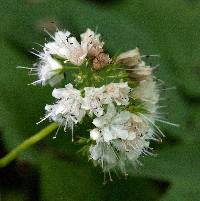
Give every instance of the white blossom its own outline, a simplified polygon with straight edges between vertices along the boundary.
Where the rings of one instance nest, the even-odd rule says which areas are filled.
[[[61,75],[61,72],[63,67],[62,66],[57,60],[53,59],[51,55],[47,52],[43,52],[45,53],[40,53],[39,58],[40,56],[40,60],[39,62],[35,64],[33,69],[38,72],[37,73],[39,78],[40,79],[32,83],[33,84],[42,83],[40,84],[45,85],[48,83],[53,86],[54,85],[58,83],[64,78],[62,73]]]
[[[94,114],[98,117],[102,116],[104,113],[104,106],[112,102],[116,102],[117,105],[128,105],[129,101],[129,97],[130,87],[129,87],[127,82],[123,83],[111,83],[105,86],[99,87],[101,88],[90,87],[86,87],[84,88],[85,92],[84,103],[82,107],[86,110],[88,110],[90,115]]]
[[[132,79],[139,81],[145,80],[152,76],[152,74],[153,70],[155,69],[149,66],[146,66],[145,62],[143,61],[142,60],[139,64],[130,69],[129,70],[129,78]]]
[[[151,126],[139,116],[134,114],[127,111],[117,112],[113,104],[109,104],[106,115],[94,119],[93,124],[97,127],[91,131],[90,130],[90,134],[96,137],[91,139],[96,140],[96,144],[90,147],[90,157],[96,165],[101,165],[104,171],[109,171],[113,168],[119,168],[120,170],[125,172],[126,163],[130,163],[136,166],[138,157],[142,154],[152,154],[148,151],[149,145],[149,141],[152,137],[153,130]]]
[[[157,108],[157,104],[159,100],[159,90],[156,83],[151,76],[147,79],[142,81],[141,80],[138,86],[132,91],[133,97],[140,99],[143,101],[148,111],[150,111],[152,113],[156,112]]]
[[[57,31],[54,37],[52,36],[54,40],[53,42],[46,43],[44,49],[46,51],[50,52],[50,54],[58,55],[60,57],[67,60],[68,61],[75,65],[80,65],[84,62],[86,55],[87,57],[87,52],[85,48],[84,50],[75,37],[71,37],[70,34],[70,32],[66,31],[68,32]]]
[[[108,142],[114,139],[130,140],[134,140],[138,135],[143,136],[146,131],[145,128],[145,124],[140,117],[127,111],[123,111],[119,113],[117,113],[117,112],[114,105],[113,104],[109,104],[107,109],[107,113],[104,115],[93,120],[93,123],[100,131],[104,141]]]
[[[90,158],[94,163],[96,165],[100,165],[102,168],[104,172],[109,172],[114,169],[116,170],[120,170],[122,172],[126,174],[126,167],[129,163],[133,166],[136,166],[141,163],[139,163],[138,159],[140,155],[152,155],[152,153],[148,150],[149,148],[149,141],[148,141],[143,138],[136,138],[133,140],[122,140],[118,139],[110,141],[110,143],[108,143],[104,141],[99,141],[94,145],[91,146],[89,150],[90,152]]]
[[[136,48],[131,50],[130,50],[126,52],[122,53],[117,57],[116,62],[117,63],[124,64],[128,66],[133,66],[137,65],[141,62],[141,58],[140,53],[138,48]]]
[[[75,123],[76,124],[81,121],[85,114],[85,110],[81,107],[83,100],[80,94],[79,90],[73,88],[72,84],[68,84],[62,89],[54,89],[52,95],[59,100],[53,105],[46,105],[45,109],[47,113],[46,117],[47,117],[51,120],[56,122],[60,125],[64,126],[64,130],[66,130],[66,128],[71,128],[73,131],[73,127]]]
[[[116,105],[128,105],[129,103],[129,97],[130,87],[129,87],[127,82],[123,82],[121,83],[111,83],[106,86],[106,91],[109,96],[118,104]]]
[[[89,150],[90,154],[90,159],[92,159],[93,163],[96,165],[100,165],[102,168],[104,172],[109,171],[113,168],[115,168],[117,167],[119,163],[119,159],[116,157],[116,153],[115,153],[110,145],[110,144],[107,143],[103,141],[98,141],[96,144],[91,146]]]
[[[105,92],[105,86],[103,86],[99,88],[91,87],[85,87],[84,89],[85,93],[84,102],[82,106],[82,108],[88,111],[90,116],[93,114],[94,114],[99,117],[99,116],[103,115],[104,111],[103,105],[106,104],[107,104],[111,101]]]
[[[101,42],[100,39],[100,34],[95,34],[92,30],[88,28],[85,33],[83,33],[80,35],[81,39],[81,45],[84,50],[84,51],[88,52],[88,56],[93,57],[97,57],[102,51],[103,53],[103,48],[104,42]]]
[[[116,63],[123,64],[128,67],[127,70],[128,70],[129,78],[132,79],[139,81],[143,80],[148,79],[148,77],[152,75],[152,72],[154,68],[149,67],[151,66],[146,66],[145,62],[141,60],[141,56],[138,48],[134,48],[136,49],[130,50],[119,55],[116,60]],[[158,56],[156,55],[149,55],[152,56]]]

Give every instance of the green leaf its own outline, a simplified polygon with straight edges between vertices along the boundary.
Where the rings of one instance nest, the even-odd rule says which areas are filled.
[[[162,149],[157,157],[151,157],[145,158],[144,162],[145,166],[142,169],[140,174],[152,178],[161,179],[165,181],[171,182],[170,189],[164,197],[163,195],[163,201],[167,201],[180,200],[184,201],[193,200],[195,201],[199,199],[198,195],[200,194],[200,190],[198,187],[200,184],[199,166],[200,166],[199,156],[200,152],[199,143],[197,142],[193,142],[183,145],[177,145],[166,149]]]
[[[156,190],[154,185],[155,183],[151,180],[136,177],[132,178],[131,177],[126,180],[124,178],[120,179],[113,176],[114,182],[109,183],[109,178],[107,178],[108,184],[103,185],[103,173],[98,169],[91,166],[91,164],[86,161],[78,160],[78,158],[74,158],[69,160],[69,158],[63,156],[63,160],[59,160],[55,157],[48,154],[44,154],[41,158],[41,164],[40,168],[41,176],[41,189],[42,195],[41,199],[44,201],[51,201],[63,200],[72,201],[76,200],[83,201],[91,201],[95,200],[108,201],[106,200],[115,201],[121,200],[128,201],[136,200],[145,201],[155,201],[160,196],[160,192]]]
[[[0,195],[2,196],[0,197],[2,201],[23,201],[27,200],[27,198],[22,192],[12,191],[14,190],[10,190],[6,192]]]
[[[31,78],[26,74],[28,73],[15,68],[20,65],[31,65],[29,60],[23,55],[18,51],[11,46],[11,44],[5,41],[1,41],[1,47],[0,51],[1,55],[0,62],[1,63],[0,70],[0,85],[4,87],[0,87],[0,113],[2,117],[0,124],[3,136],[2,137],[8,151],[12,149],[37,131],[41,129],[44,125],[37,126],[35,122],[38,122],[39,118],[43,116],[44,107],[47,99],[50,100],[51,93],[50,89],[32,86],[27,86],[27,84],[31,82]]]

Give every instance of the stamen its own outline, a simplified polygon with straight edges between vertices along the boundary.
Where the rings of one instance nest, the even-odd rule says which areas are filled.
[[[160,55],[142,55],[141,58],[145,58],[154,57],[160,57]]]
[[[144,115],[140,113],[139,114],[145,118],[143,119],[145,119],[153,125],[159,132],[163,137],[165,136],[161,130],[160,130],[158,126],[157,126],[148,118]]]
[[[72,128],[71,126],[72,134],[72,142],[74,142],[74,137],[73,128],[74,130],[73,126],[74,126],[72,122]]]
[[[177,127],[181,127],[180,126],[179,124],[175,124],[170,122],[159,119],[155,118],[155,120],[163,123]]]
[[[48,32],[46,28],[42,29],[45,31],[43,32],[46,32],[51,38],[55,40],[55,37],[51,34]]]
[[[61,127],[61,125],[59,125],[59,127],[57,129],[56,133],[53,137],[53,139],[56,139],[59,131]]]
[[[32,51],[29,51],[29,52],[38,57],[42,59],[43,57],[39,54],[36,53]]]
[[[177,88],[175,86],[173,87],[161,89],[161,90],[165,91],[163,90],[176,90]]]
[[[50,117],[51,115],[51,113],[50,113],[47,115],[38,122],[36,124],[38,125],[39,124]]]
[[[110,182],[112,182],[113,181],[111,175],[110,171],[108,171]]]
[[[35,44],[43,48],[46,47],[36,42],[32,42]]]
[[[106,185],[107,181],[106,183],[106,172],[104,170],[104,178],[103,185]]]
[[[37,80],[33,82],[28,84],[29,85],[35,85],[42,82],[42,80]]]
[[[68,121],[66,120],[64,128],[65,133],[66,132],[67,124],[68,126]]]
[[[18,66],[15,68],[22,69],[35,70],[37,70],[37,68],[32,68],[20,66]]]
[[[41,52],[34,48],[31,49],[33,50],[40,54]]]

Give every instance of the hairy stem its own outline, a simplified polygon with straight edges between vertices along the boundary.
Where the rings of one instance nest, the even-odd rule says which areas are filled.
[[[51,123],[51,124],[37,133],[31,137],[27,139],[22,143],[15,148],[9,153],[7,155],[0,159],[0,168],[4,167],[10,163],[12,161],[17,158],[19,154],[34,144],[38,142],[47,136],[59,126],[55,123]]]

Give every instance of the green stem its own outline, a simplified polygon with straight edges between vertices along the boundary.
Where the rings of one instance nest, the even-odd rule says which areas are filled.
[[[19,154],[34,144],[38,142],[47,136],[59,126],[55,123],[51,123],[51,124],[37,133],[31,137],[27,139],[22,143],[15,148],[9,153],[7,155],[0,159],[0,168],[3,167],[5,167],[7,165],[16,158],[17,158]]]
[[[75,66],[67,66],[63,67],[63,70],[66,71],[76,69],[81,69],[79,67]]]

